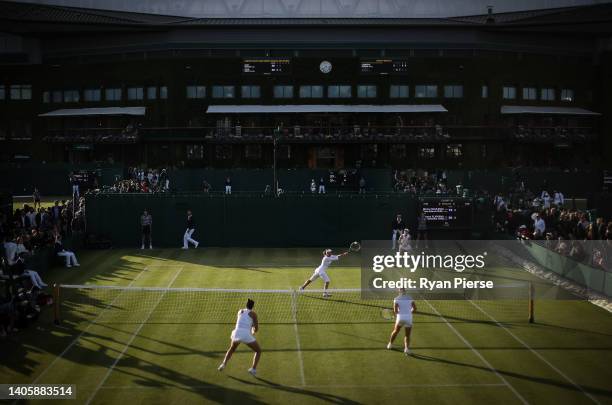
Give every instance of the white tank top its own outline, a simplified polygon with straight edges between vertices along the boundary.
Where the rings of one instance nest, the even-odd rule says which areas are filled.
[[[244,329],[250,331],[252,327],[253,323],[253,319],[248,314],[252,311],[248,309],[242,309],[238,311],[236,324],[235,329]]]

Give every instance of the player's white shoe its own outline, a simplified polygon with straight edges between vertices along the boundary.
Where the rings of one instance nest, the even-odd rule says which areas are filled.
[[[388,350],[394,349],[393,348],[393,344],[389,342],[386,347]]]
[[[225,367],[225,363],[221,363],[218,367],[218,371],[223,371]]]
[[[145,245],[141,245],[141,250],[144,250],[145,247],[143,246]]]
[[[323,293],[323,297],[326,298],[332,297],[331,296],[331,294],[329,293],[325,293],[327,292]]]
[[[407,356],[411,355],[412,353],[409,348],[405,348],[404,350],[404,354]]]
[[[186,250],[189,248],[184,246],[182,247],[181,248],[181,249]]]
[[[196,249],[199,245],[199,242],[195,242],[195,247]]]
[[[251,367],[251,368],[248,369],[248,371],[251,375],[256,376],[256,369]]]

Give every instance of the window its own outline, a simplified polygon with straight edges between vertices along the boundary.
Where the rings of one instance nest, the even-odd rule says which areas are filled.
[[[249,144],[245,145],[245,157],[248,159],[260,159],[262,155],[262,148],[260,144]]]
[[[433,159],[435,156],[435,147],[431,146],[426,146],[428,147],[419,147],[418,152],[418,157],[424,159]]]
[[[418,98],[436,98],[437,96],[438,88],[437,90],[437,85],[416,85],[415,88],[415,97]]]
[[[167,86],[162,86],[159,88],[160,98],[161,99],[167,99],[168,97],[168,91]]]
[[[541,91],[541,100],[550,101],[556,100],[555,99],[555,90],[552,88],[542,88]]]
[[[31,100],[32,92],[32,85],[10,85],[10,95],[12,100]]]
[[[391,85],[390,88],[390,98],[408,98],[409,96],[409,86],[407,85]]]
[[[51,99],[53,103],[62,103],[63,101],[63,92],[61,91],[54,91],[53,90]]]
[[[452,158],[458,158],[462,157],[462,144],[449,144],[447,145],[446,146],[446,156]]]
[[[234,98],[235,94],[234,86],[223,86],[217,85],[212,87],[212,97],[215,98]]]
[[[572,102],[574,99],[574,91],[571,89],[562,89],[561,94],[561,101]]]
[[[299,97],[302,98],[322,98],[323,96],[323,86],[319,85],[304,85],[299,87]]]
[[[193,144],[189,144],[191,145],[186,145],[186,154],[187,160],[202,160],[204,157],[204,147],[203,145]]]
[[[51,99],[51,95],[49,91],[44,91],[42,95],[42,102],[48,104],[46,103],[50,103]]]
[[[373,85],[359,85],[358,88],[358,98],[375,98],[377,95],[377,86]]]
[[[481,88],[481,98],[488,98],[489,92],[489,90],[488,85],[482,85]]]
[[[6,92],[5,87],[4,85],[0,85],[0,100],[4,100],[6,97]]]
[[[80,100],[80,94],[78,90],[67,90],[65,91],[64,92],[64,102],[79,102]]]
[[[147,99],[149,100],[153,100],[157,99],[157,94],[158,90],[157,87],[153,86],[149,86],[148,88],[147,86]]]
[[[348,98],[352,97],[351,85],[331,85],[329,86],[328,87],[328,97],[331,98]]]
[[[122,97],[122,89],[120,88],[109,88],[105,89],[105,97],[107,101],[120,101]]]
[[[447,98],[462,98],[463,96],[463,86],[461,85],[448,85],[444,86],[444,97]]]
[[[241,96],[244,98],[260,98],[261,95],[260,86],[256,85],[246,85],[241,87]]]
[[[536,100],[537,98],[537,89],[534,87],[524,87],[523,90],[523,97],[522,95],[523,100]]]
[[[201,99],[206,97],[206,87],[204,86],[191,85],[186,87],[186,94],[188,99]]]
[[[515,99],[516,97],[516,87],[512,86],[504,86],[503,89],[503,99]]]
[[[128,96],[128,100],[143,100],[144,98],[144,92],[142,87],[129,87],[128,90],[127,94]]]
[[[293,86],[289,85],[277,85],[275,86],[274,87],[274,98],[292,98],[293,96]]]
[[[101,90],[99,89],[85,89],[84,92],[84,100],[87,102],[97,102],[101,101]]]

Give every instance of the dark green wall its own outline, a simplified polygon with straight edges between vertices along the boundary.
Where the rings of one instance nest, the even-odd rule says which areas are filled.
[[[401,213],[407,218],[415,218],[418,201],[405,195],[395,196],[367,196],[285,196],[277,198],[238,196],[185,195],[179,196],[165,195],[160,196],[125,194],[88,196],[87,201],[88,232],[108,236],[112,239],[114,246],[138,246],[140,242],[139,218],[144,208],[149,209],[153,216],[153,242],[155,246],[177,247],[182,245],[182,237],[185,230],[185,215],[187,209],[192,209],[197,224],[194,238],[206,246],[347,246],[352,240],[385,239],[390,238],[390,224],[396,213]]]

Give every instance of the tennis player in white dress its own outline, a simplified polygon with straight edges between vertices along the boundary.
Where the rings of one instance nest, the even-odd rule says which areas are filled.
[[[253,359],[252,367],[247,370],[251,375],[256,375],[256,369],[261,356],[261,348],[253,335],[259,330],[258,325],[258,319],[256,314],[253,310],[255,302],[249,298],[245,308],[238,311],[235,327],[231,334],[231,344],[225,355],[224,360],[218,368],[221,372],[226,366],[240,343],[244,343],[255,352]]]

